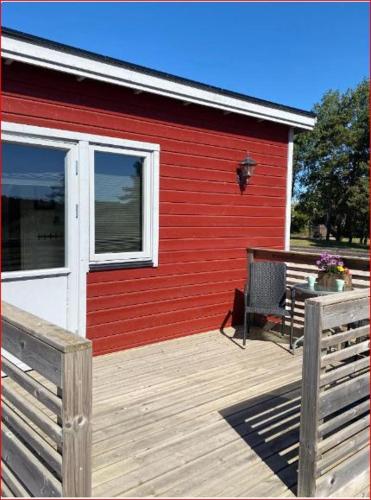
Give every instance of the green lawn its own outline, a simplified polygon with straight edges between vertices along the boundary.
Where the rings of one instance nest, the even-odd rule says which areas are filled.
[[[294,235],[291,237],[290,244],[291,248],[295,247],[298,248],[298,247],[312,251],[326,249],[331,249],[331,251],[335,251],[344,252],[344,250],[348,250],[352,253],[368,254],[369,245],[361,245],[356,237],[350,245],[347,241],[337,242],[335,240],[325,241],[327,240],[312,239]]]

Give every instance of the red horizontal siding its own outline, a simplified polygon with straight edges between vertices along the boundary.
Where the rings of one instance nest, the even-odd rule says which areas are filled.
[[[227,175],[228,171],[224,168],[224,170],[217,170],[210,168],[191,167],[177,166],[175,163],[167,164],[162,160],[161,167],[161,173],[164,178],[196,180],[203,180],[209,182],[220,182],[225,183],[229,182],[235,186],[235,181],[230,179]],[[254,177],[250,182],[254,181],[254,185],[265,185],[266,181],[266,176],[274,177],[277,181],[277,185],[284,185],[284,179],[281,177],[285,170],[283,167],[274,167],[259,165],[254,173]],[[233,163],[229,166],[233,171]]]
[[[170,203],[163,201],[161,205],[161,215],[197,215],[206,217],[210,215],[216,217],[229,216],[229,221],[239,220],[239,217],[276,217],[284,217],[285,213],[285,206],[255,206],[241,205],[239,206],[227,204],[218,204],[217,215],[215,205],[183,203]]]
[[[137,96],[130,90],[87,80],[79,83],[71,76],[16,63],[6,68],[3,86],[3,120],[156,143],[160,144],[160,228],[159,267],[89,272],[88,276],[87,319],[89,338],[93,339],[94,352],[98,354],[208,330],[241,321],[242,291],[246,277],[246,246],[265,246],[282,248],[284,239],[285,195],[288,127],[236,115],[225,115],[220,111],[194,105],[184,107],[181,102],[143,93]],[[236,167],[248,152],[258,163],[254,174],[245,192],[241,193],[236,182]]]
[[[194,296],[182,297],[175,299],[173,297],[166,300],[161,296],[161,300],[156,302],[157,295],[152,303],[146,304],[139,300],[139,304],[126,304],[124,308],[121,304],[118,308],[113,308],[96,311],[91,313],[88,318],[88,326],[104,325],[108,323],[112,323],[127,319],[137,318],[141,321],[146,321],[150,317],[156,316],[161,313],[168,313],[174,311],[182,311],[194,308],[195,299]],[[197,295],[197,305],[201,311],[206,306],[230,304],[233,299],[230,291],[226,292],[223,290],[218,293],[211,293],[209,288],[206,295]]]
[[[223,215],[208,216],[198,215],[188,215],[184,216],[180,215],[161,215],[160,220],[160,226],[163,227],[210,227],[222,227],[226,226],[230,227],[233,226],[244,230],[247,227],[271,227],[273,223],[281,226],[284,221],[282,217],[250,217],[246,216],[234,217]]]
[[[94,311],[100,312],[109,309],[118,309],[123,308],[125,311],[127,306],[138,305],[142,306],[148,304],[151,306],[159,301],[165,301],[192,298],[193,302],[198,301],[198,297],[211,295],[218,293],[223,293],[227,290],[232,290],[236,287],[240,286],[241,280],[230,281],[213,282],[211,289],[209,283],[197,285],[192,284],[180,287],[174,286],[161,288],[161,294],[160,296],[157,289],[150,289],[134,292],[115,295],[108,295],[93,297],[88,297],[89,310],[93,316]]]
[[[207,249],[216,256],[219,249],[232,248],[239,248],[242,256],[246,254],[245,249],[249,247],[266,247],[281,248],[284,240],[284,232],[282,229],[282,236],[272,237],[261,237],[256,238],[252,236],[247,236],[240,238],[230,238],[188,239],[183,239],[179,244],[179,240],[169,239],[161,239],[162,251],[166,251],[183,249],[194,250],[202,250]],[[249,233],[254,233],[254,231],[249,230]]]
[[[269,196],[271,190],[267,189],[263,190],[263,194],[256,195],[256,187],[254,190],[248,189],[243,196],[239,195],[237,198],[235,194],[228,195],[228,194],[204,192],[202,194],[191,192],[187,192],[180,190],[164,190],[161,185],[160,196],[160,202],[185,203],[189,203],[193,204],[201,202],[205,204],[216,205],[221,208],[234,206],[245,207],[248,215],[248,206],[285,207],[285,199],[281,196]]]

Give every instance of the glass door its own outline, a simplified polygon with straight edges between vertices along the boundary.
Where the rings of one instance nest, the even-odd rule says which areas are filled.
[[[78,245],[73,245],[72,241],[78,241],[78,187],[76,175],[73,167],[77,157],[76,145],[50,140],[16,136],[5,134],[6,139],[2,145],[2,299],[71,331],[77,331],[77,309],[74,305],[78,291]]]

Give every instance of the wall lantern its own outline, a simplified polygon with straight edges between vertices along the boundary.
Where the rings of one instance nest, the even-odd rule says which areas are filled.
[[[257,163],[250,155],[247,155],[245,159],[241,162],[240,161],[239,167],[237,170],[237,183],[239,184],[241,191],[243,191],[248,183],[250,178],[253,174]]]

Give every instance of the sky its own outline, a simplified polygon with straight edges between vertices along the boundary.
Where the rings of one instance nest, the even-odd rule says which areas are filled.
[[[102,54],[249,95],[309,110],[328,89],[348,90],[369,75],[369,3],[259,3],[173,3],[55,2],[3,2],[2,7],[2,25]]]

